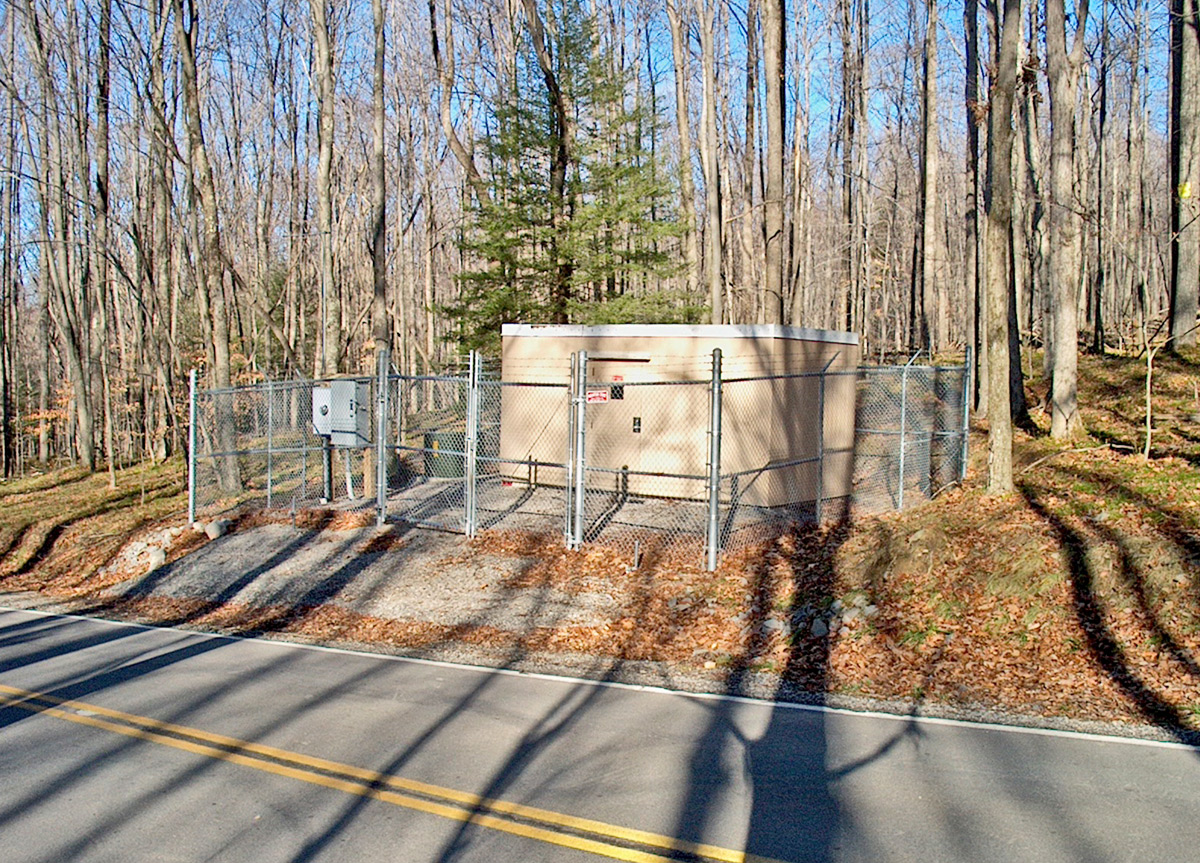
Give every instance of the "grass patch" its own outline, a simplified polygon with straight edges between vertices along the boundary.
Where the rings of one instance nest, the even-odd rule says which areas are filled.
[[[135,466],[116,472],[116,488],[109,487],[107,474],[73,470],[57,471],[5,484],[0,488],[0,590],[45,590],[73,595],[86,594],[102,586],[94,576],[137,532],[173,517],[182,522],[186,509],[185,468],[178,457],[164,464]]]
[[[924,626],[906,630],[900,636],[899,643],[908,646],[919,646],[924,644],[938,631],[935,623],[930,622]]]

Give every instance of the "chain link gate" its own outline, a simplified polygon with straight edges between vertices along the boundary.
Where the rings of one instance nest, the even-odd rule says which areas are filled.
[[[469,375],[442,374],[438,375],[389,375],[387,381],[388,415],[384,424],[383,450],[387,483],[384,511],[385,518],[438,529],[465,532],[467,528],[466,474],[470,384]]]
[[[541,536],[562,534],[567,496],[566,477],[568,466],[566,431],[569,425],[569,387],[561,382],[542,380],[501,380],[490,374],[481,359],[476,359],[479,371],[476,376],[478,415],[476,462],[473,497],[475,518],[469,532],[474,533],[486,530],[518,530]],[[521,447],[502,430],[514,427],[532,430]]]
[[[586,543],[598,543],[617,548],[637,562],[645,555],[688,555],[701,560],[710,542],[710,502],[711,380],[639,380],[603,381],[590,372],[591,362],[585,350],[573,356],[567,485],[569,491],[564,530],[569,548],[580,548]]]

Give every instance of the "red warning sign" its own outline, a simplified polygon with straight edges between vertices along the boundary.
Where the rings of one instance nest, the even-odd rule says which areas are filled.
[[[602,389],[588,389],[586,392],[586,403],[590,404],[599,403],[608,403],[610,399],[610,392],[607,387]]]

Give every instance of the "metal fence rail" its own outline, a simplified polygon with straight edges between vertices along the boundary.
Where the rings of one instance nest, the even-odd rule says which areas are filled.
[[[909,507],[960,481],[965,473],[969,356],[963,366],[907,365],[746,377],[723,376],[720,352],[715,350],[708,375],[695,380],[632,380],[601,386],[589,381],[587,353],[580,351],[567,369],[544,369],[524,380],[502,380],[474,353],[464,373],[436,375],[392,374],[385,354],[375,376],[339,381],[268,382],[234,389],[201,391],[191,386],[188,515],[265,508],[294,511],[319,505],[374,511],[377,523],[393,520],[473,535],[488,529],[559,534],[570,549],[595,542],[621,548],[637,562],[649,556],[683,555],[714,569],[721,553],[757,543],[789,525]],[[314,425],[314,392],[331,387],[357,394],[358,437],[321,436]],[[764,403],[798,405],[797,415],[778,422],[761,409]]]

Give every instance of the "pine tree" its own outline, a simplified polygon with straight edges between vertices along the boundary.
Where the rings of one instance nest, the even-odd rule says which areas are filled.
[[[648,321],[696,319],[701,310],[681,297],[659,291],[660,283],[677,272],[679,224],[675,214],[675,189],[647,145],[658,120],[642,107],[648,100],[629,97],[636,80],[609,67],[606,52],[597,50],[596,26],[577,0],[555,0],[546,11],[555,25],[546,29],[555,82],[574,111],[574,121],[565,125],[557,119],[553,98],[528,33],[522,35],[515,77],[507,89],[507,99],[494,106],[488,123],[491,133],[482,141],[490,196],[475,205],[462,246],[478,264],[462,274],[459,302],[446,310],[459,322],[456,336],[466,347],[494,348],[504,322],[611,321],[613,317]],[[569,156],[559,201],[554,180],[555,158],[565,151]]]

